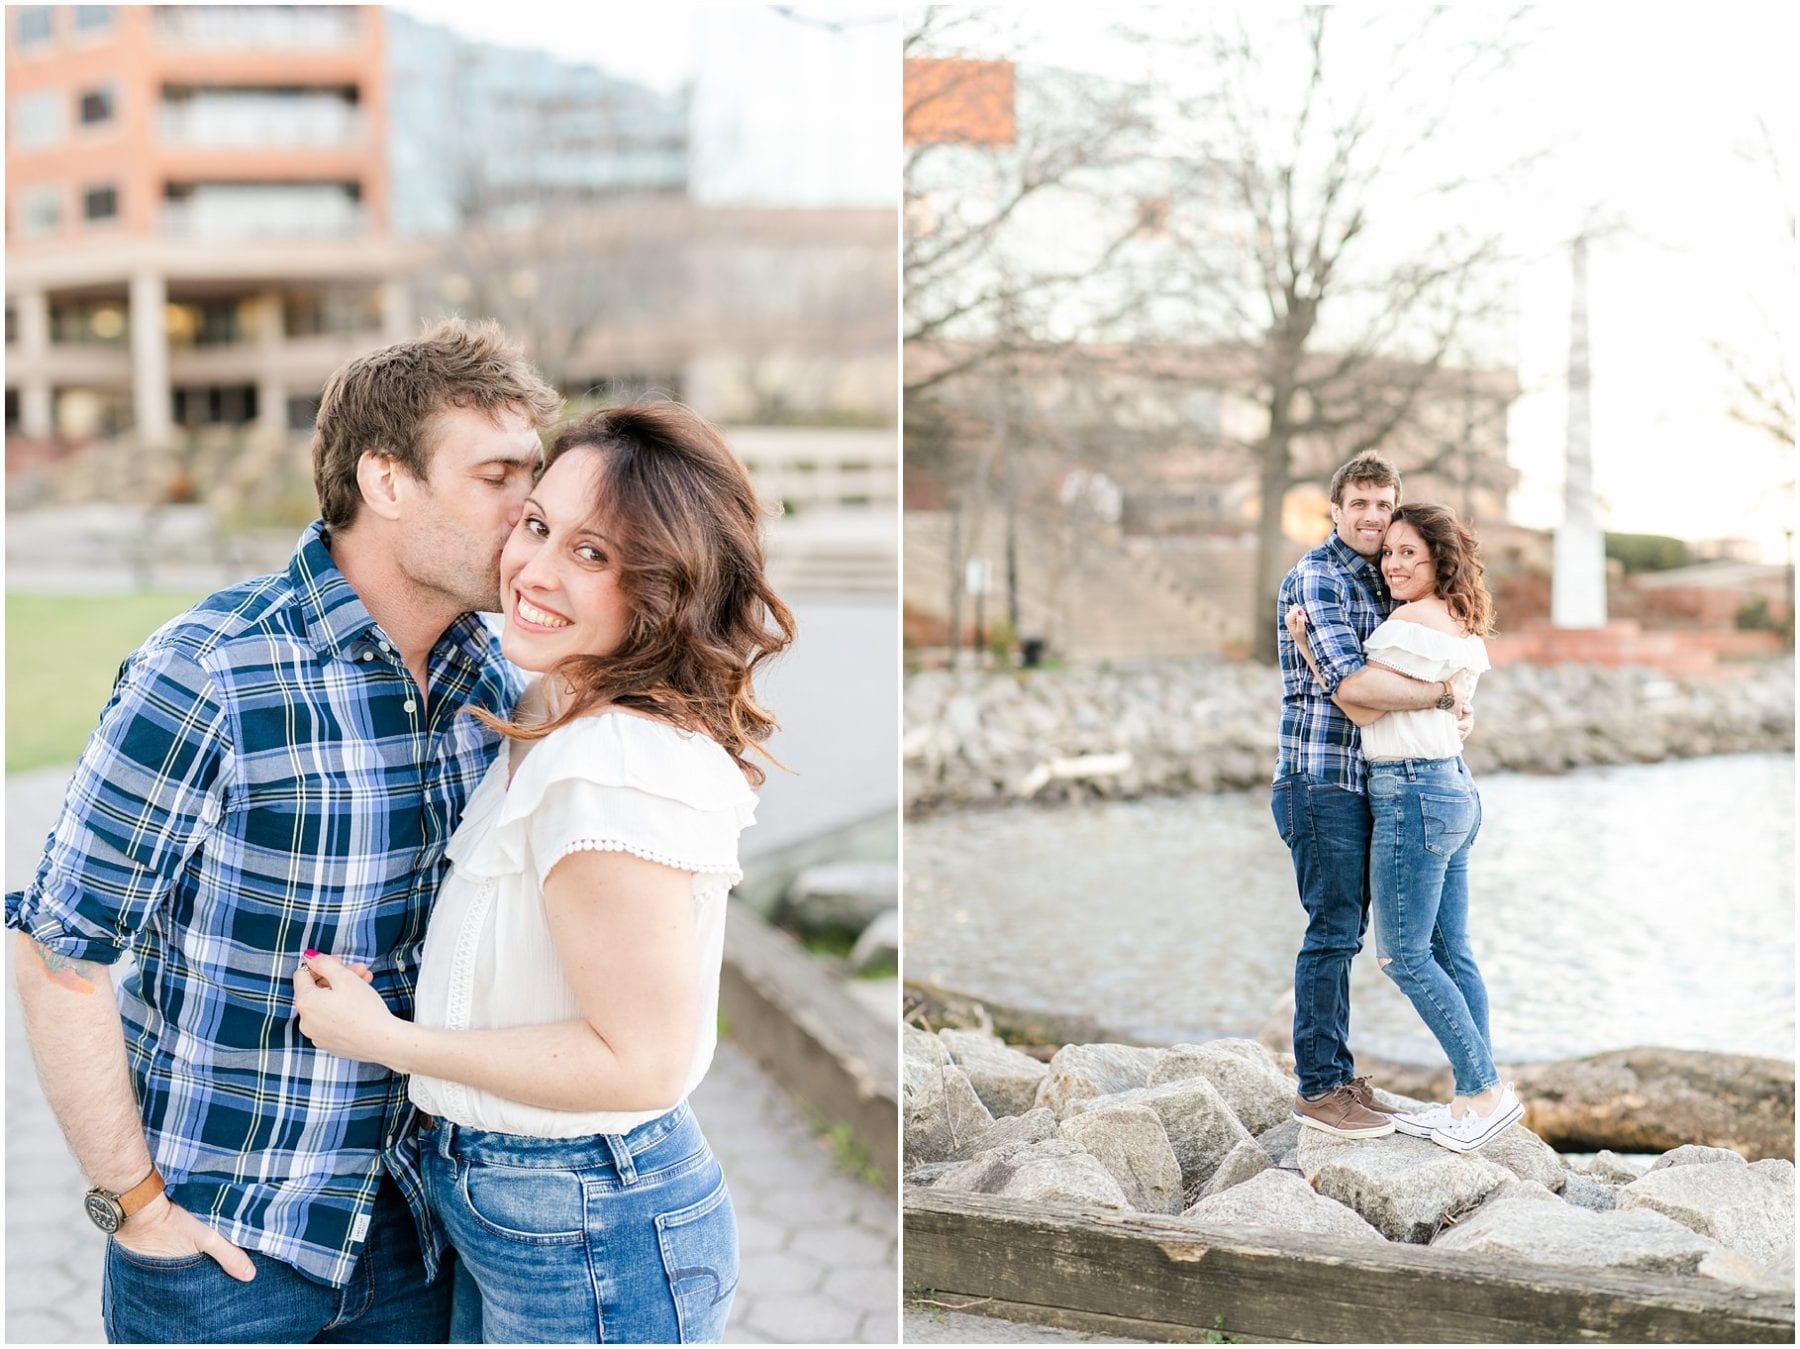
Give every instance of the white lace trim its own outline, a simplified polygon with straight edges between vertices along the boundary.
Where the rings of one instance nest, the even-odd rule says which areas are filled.
[[[622,852],[679,870],[692,872],[698,875],[721,875],[735,879],[742,875],[737,863],[715,862],[697,862],[691,859],[677,858],[634,842],[611,838],[581,838],[569,840],[561,845],[555,856],[542,863],[540,867],[542,874],[547,875],[553,867],[571,853],[582,851]]]

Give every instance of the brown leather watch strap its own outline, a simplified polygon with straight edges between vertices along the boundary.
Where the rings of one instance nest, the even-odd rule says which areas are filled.
[[[119,1195],[119,1203],[125,1218],[128,1219],[148,1205],[152,1200],[164,1191],[164,1180],[153,1163],[152,1169],[147,1177],[129,1190]]]

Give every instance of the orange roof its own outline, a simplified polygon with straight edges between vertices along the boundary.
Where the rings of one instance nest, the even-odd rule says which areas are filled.
[[[904,92],[904,133],[907,144],[950,143],[1009,145],[1015,141],[1014,99],[1015,77],[1011,61],[956,58],[915,58],[905,61]]]

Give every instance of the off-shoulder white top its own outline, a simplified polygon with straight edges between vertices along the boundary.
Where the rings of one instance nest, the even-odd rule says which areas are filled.
[[[1455,637],[1413,621],[1389,619],[1379,625],[1364,644],[1364,657],[1420,679],[1436,681],[1453,678],[1459,671],[1470,671],[1470,698],[1480,673],[1491,668],[1484,641],[1477,635]],[[1362,751],[1367,761],[1452,758],[1461,754],[1462,746],[1454,713],[1432,709],[1392,711],[1362,729]]]
[[[581,717],[541,739],[521,761],[509,787],[506,746],[472,796],[446,850],[452,865],[432,911],[417,984],[415,1019],[420,1025],[480,1029],[542,1024],[579,1018],[582,1014],[552,941],[543,904],[543,882],[558,861],[576,850],[622,851],[691,873],[696,917],[693,975],[700,992],[699,1020],[683,1096],[700,1083],[714,1055],[726,895],[741,877],[736,850],[740,831],[754,822],[756,796],[728,753],[707,737],[625,712],[611,711]],[[409,1089],[414,1105],[436,1116],[473,1128],[552,1138],[626,1132],[664,1112],[562,1112],[520,1103],[462,1084],[415,1074]]]

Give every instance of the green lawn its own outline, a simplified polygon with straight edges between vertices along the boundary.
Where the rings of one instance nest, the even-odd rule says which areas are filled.
[[[6,594],[6,736],[5,769],[7,773],[74,761],[95,726],[122,659],[159,625],[201,597],[198,593],[151,592],[126,596],[80,597]]]

